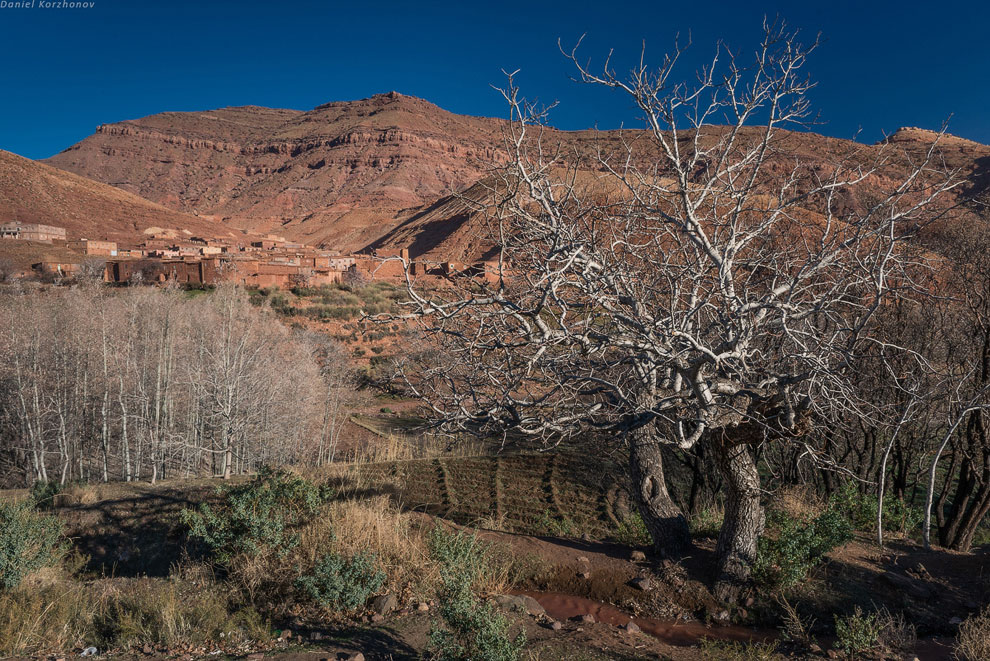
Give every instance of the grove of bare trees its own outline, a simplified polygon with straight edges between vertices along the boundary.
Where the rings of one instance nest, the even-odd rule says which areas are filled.
[[[299,462],[321,463],[332,460],[345,414],[346,401],[353,390],[348,367],[331,341],[287,328],[269,309],[250,304],[246,291],[228,286],[195,297],[175,288],[132,287],[121,291],[86,283],[42,292],[7,289],[0,298],[0,463],[4,485],[24,485],[35,481],[156,480],[169,477],[208,475],[228,476],[268,464]]]

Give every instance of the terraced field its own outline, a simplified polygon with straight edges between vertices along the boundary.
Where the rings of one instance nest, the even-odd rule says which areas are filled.
[[[314,477],[335,483],[345,494],[348,490],[387,493],[405,508],[423,511],[461,523],[529,534],[552,534],[571,537],[609,538],[630,519],[631,508],[628,490],[620,466],[594,457],[571,451],[512,455],[418,460],[368,464],[332,469]]]

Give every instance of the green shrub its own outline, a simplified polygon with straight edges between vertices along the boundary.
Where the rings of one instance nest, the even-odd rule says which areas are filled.
[[[831,497],[829,506],[840,510],[856,530],[875,532],[879,505],[877,496],[873,494],[862,494],[854,483],[848,482]],[[922,509],[908,504],[898,498],[886,497],[884,501],[883,523],[885,531],[909,533],[920,528],[924,518]]]
[[[813,519],[794,517],[780,510],[772,509],[768,511],[766,533],[759,539],[757,559],[754,568],[754,576],[758,582],[772,588],[787,588],[802,580],[813,567],[830,551],[850,539],[852,530],[850,523],[839,509],[830,507]]]
[[[716,538],[721,530],[724,518],[724,513],[720,507],[707,507],[691,517],[689,521],[689,528],[692,535],[700,537],[711,538]]]
[[[549,510],[544,510],[537,524],[540,533],[547,534],[558,537],[569,537],[573,535],[575,526],[572,520],[566,516],[562,515],[555,515]]]
[[[641,546],[652,545],[652,541],[649,532],[641,515],[637,512],[633,512],[619,522],[612,535],[615,541],[622,544],[630,546]]]
[[[63,491],[63,485],[55,481],[45,481],[39,480],[34,482],[30,490],[29,497],[30,502],[36,509],[43,510],[54,510],[54,497]]]
[[[329,553],[321,557],[310,573],[300,576],[296,582],[297,587],[320,605],[330,610],[345,612],[354,612],[365,605],[369,597],[379,590],[385,582],[386,575],[376,567],[376,555],[362,552],[348,559],[336,553]]]
[[[37,512],[30,501],[17,503],[0,502],[0,589],[7,590],[15,588],[30,573],[44,567],[55,566],[61,561],[67,550],[62,534],[62,524],[55,516]]]
[[[836,647],[851,656],[877,648],[883,627],[878,618],[876,613],[864,614],[861,608],[857,606],[852,614],[847,616],[835,616],[836,638],[837,636]]]
[[[437,592],[438,610],[442,622],[432,622],[428,648],[435,658],[444,661],[516,661],[526,642],[523,632],[511,639],[508,620],[495,606],[478,598],[473,588],[488,570],[491,562],[488,547],[480,543],[475,535],[449,533],[438,527],[430,533],[429,544],[431,557],[440,569],[440,585]]]
[[[300,542],[296,529],[310,520],[328,498],[328,491],[286,471],[264,468],[253,480],[246,484],[235,486],[220,486],[217,491],[220,501],[216,506],[204,503],[196,510],[183,510],[180,518],[189,528],[190,537],[202,540],[221,564],[227,564],[233,556],[242,553],[253,555],[270,550],[283,557]]]

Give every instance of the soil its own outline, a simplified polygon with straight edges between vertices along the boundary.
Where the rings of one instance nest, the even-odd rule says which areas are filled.
[[[777,635],[779,607],[770,595],[753,593],[742,606],[726,611],[711,598],[706,585],[712,563],[713,540],[697,539],[693,552],[679,563],[655,562],[645,548],[594,540],[480,530],[481,537],[533,567],[528,579],[516,588],[540,602],[550,617],[564,625],[557,632],[548,626],[550,619],[511,614],[530,639],[529,648],[541,658],[702,659],[697,643],[704,638],[764,641]],[[892,540],[882,551],[870,537],[863,535],[833,553],[788,599],[799,613],[816,621],[811,631],[823,649],[828,650],[834,615],[848,613],[857,605],[869,612],[883,607],[895,614],[902,613],[921,638],[912,654],[922,661],[949,659],[957,623],[990,602],[990,555],[983,548],[970,553],[925,549],[909,539]],[[63,497],[58,511],[77,547],[90,556],[89,570],[119,577],[167,575],[171,564],[183,553],[183,536],[176,530],[174,512],[210,497],[215,480],[174,481],[154,486],[134,483],[84,487]],[[391,618],[380,624],[319,632],[320,640],[310,640],[310,631],[300,631],[306,646],[275,650],[288,661],[332,658],[337,652],[360,651],[368,658],[417,658],[427,641],[431,614],[413,612]],[[456,474],[460,462],[473,467],[479,459],[444,460],[448,471]],[[435,526],[436,514],[417,512],[423,526]],[[623,626],[632,619],[644,633],[627,633]],[[590,613],[597,621],[585,624],[573,618]],[[647,579],[646,590],[634,587],[634,579]],[[637,549],[647,555],[645,561],[631,559]],[[0,492],[0,497],[17,497],[21,492]]]

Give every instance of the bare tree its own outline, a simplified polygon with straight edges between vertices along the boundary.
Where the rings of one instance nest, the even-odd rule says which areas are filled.
[[[686,450],[703,443],[721,471],[727,511],[717,547],[716,595],[731,601],[747,583],[764,520],[755,451],[763,443],[801,439],[812,418],[856,409],[857,399],[848,381],[857,352],[877,342],[871,320],[886,298],[911,281],[900,245],[939,213],[938,200],[956,181],[938,162],[938,141],[915,163],[891,146],[870,147],[845,142],[813,157],[800,150],[800,130],[813,119],[806,94],[813,86],[801,71],[818,42],[805,46],[781,25],[765,25],[764,36],[750,63],[722,44],[692,83],[675,82],[680,47],[653,69],[643,56],[628,78],[619,78],[608,61],[598,73],[568,53],[582,81],[623,92],[645,120],[646,130],[602,136],[591,154],[556,146],[544,125],[547,113],[523,99],[511,74],[503,93],[511,112],[504,145],[509,158],[492,168],[485,214],[506,275],[494,283],[462,279],[461,286],[426,295],[407,278],[414,313],[452,360],[409,381],[447,430],[520,434],[553,444],[594,429],[617,432],[629,445],[630,469],[641,512],[660,555],[677,556],[689,542],[685,520],[667,492],[660,449],[665,443]],[[856,200],[855,190],[870,188],[870,201]],[[896,165],[902,175],[893,180],[886,168]]]

